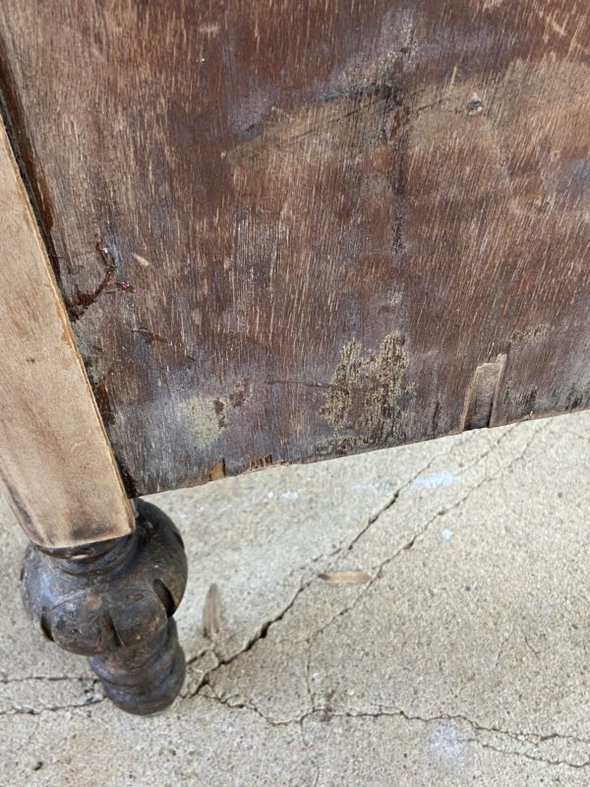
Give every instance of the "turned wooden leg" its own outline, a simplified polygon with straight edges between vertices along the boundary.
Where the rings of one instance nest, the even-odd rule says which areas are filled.
[[[143,501],[137,501],[136,529],[129,536],[70,549],[42,549],[31,544],[25,555],[22,578],[22,592],[25,605],[46,636],[66,650],[90,657],[90,665],[100,678],[107,696],[117,705],[128,712],[143,715],[161,711],[172,703],[181,687],[185,672],[185,658],[178,641],[173,615],[183,596],[187,575],[187,564],[181,537],[171,520],[156,507]]]
[[[112,702],[131,713],[150,714],[171,704],[183,681],[185,664],[172,616],[181,600],[186,582],[187,567],[182,541],[172,522],[154,506],[138,500],[135,511],[130,504],[81,359],[19,172],[0,120],[0,330],[0,486],[31,542],[23,566],[22,589],[25,605],[47,636],[65,649],[88,657]]]

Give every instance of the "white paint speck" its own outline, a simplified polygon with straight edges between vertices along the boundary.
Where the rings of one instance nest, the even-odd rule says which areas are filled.
[[[140,255],[136,253],[132,253],[132,256],[135,260],[139,264],[143,267],[149,267],[150,265],[149,261]]]
[[[290,502],[294,501],[298,499],[298,492],[291,490],[287,490],[282,492],[280,496],[281,500]]]
[[[451,472],[445,470],[443,471],[429,473],[420,477],[414,481],[413,486],[419,488],[425,488],[429,489],[433,488],[449,486],[459,482],[459,478]]]
[[[447,541],[451,539],[453,535],[453,531],[450,529],[446,528],[441,531],[442,538],[446,540],[448,540]]]
[[[450,725],[441,725],[436,728],[431,740],[431,748],[437,760],[451,762],[458,765],[465,752],[466,744],[460,737],[457,729]]]

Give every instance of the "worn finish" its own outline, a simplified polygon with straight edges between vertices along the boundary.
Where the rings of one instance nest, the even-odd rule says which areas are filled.
[[[126,496],[61,299],[3,128],[0,123],[0,484],[28,536],[38,544],[57,547],[88,541],[97,541],[125,535],[132,529],[134,516]]]
[[[182,540],[172,521],[153,505],[139,500],[137,527],[129,536],[76,549],[46,552],[30,544],[25,557],[21,586],[25,605],[47,638],[66,650],[90,657],[90,665],[100,678],[107,696],[117,705],[128,712],[143,715],[163,710],[171,704],[183,683],[185,672],[184,654],[179,644],[173,615],[181,601],[187,581],[187,563]]]
[[[565,0],[374,0],[370,1],[190,3],[180,0],[64,3],[6,0],[0,9],[2,83],[18,143],[53,251],[55,269],[110,437],[130,490],[139,493],[188,484],[274,462],[306,460],[433,437],[473,426],[498,424],[589,405],[590,279],[586,271],[590,234],[590,32],[587,4]],[[490,374],[499,357],[504,356],[501,376]]]

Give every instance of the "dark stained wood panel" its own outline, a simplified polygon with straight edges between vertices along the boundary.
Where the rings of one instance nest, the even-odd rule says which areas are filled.
[[[129,490],[141,493],[180,486],[274,462],[312,460],[588,406],[590,402],[590,157],[590,32],[587,3],[564,0],[379,0],[371,2],[190,2],[186,0],[5,0],[0,7],[0,56],[6,105],[54,257],[59,282],[93,386]]]

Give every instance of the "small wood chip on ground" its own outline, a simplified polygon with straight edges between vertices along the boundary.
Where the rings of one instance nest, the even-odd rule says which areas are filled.
[[[320,578],[326,582],[346,584],[364,584],[370,582],[373,578],[371,575],[363,571],[333,571],[320,574]]]
[[[221,634],[223,626],[223,611],[220,591],[218,585],[214,583],[209,587],[205,601],[203,615],[203,632],[204,636],[212,641],[217,641]]]

